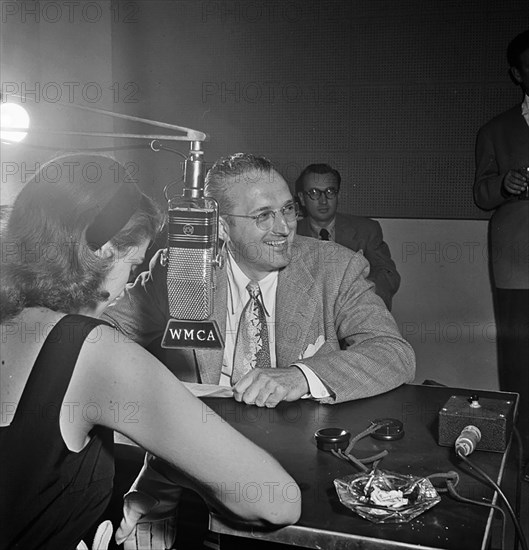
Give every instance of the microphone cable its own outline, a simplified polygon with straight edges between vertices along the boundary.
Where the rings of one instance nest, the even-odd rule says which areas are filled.
[[[460,459],[468,466],[481,476],[486,482],[492,486],[505,505],[513,522],[517,535],[522,545],[522,550],[529,550],[526,539],[521,526],[516,515],[513,510],[511,505],[503,492],[496,482],[485,472],[471,461],[464,453],[463,449],[458,449],[456,452]]]
[[[504,550],[506,529],[506,516],[504,510],[499,506],[487,501],[478,501],[464,497],[456,491],[456,486],[459,484],[460,478],[459,474],[455,471],[452,470],[445,473],[436,473],[426,476],[431,482],[438,493],[447,493],[453,498],[464,503],[473,504],[484,507],[490,508],[499,513],[501,517],[501,550]],[[442,484],[444,481],[444,487]]]
[[[523,465],[523,461],[524,451],[522,439],[520,434],[516,426],[514,426],[513,430],[517,444],[518,450],[517,471],[518,473],[515,485],[516,485],[515,500],[515,507],[516,517],[520,520],[521,500],[521,480]],[[514,547],[517,548],[518,540],[518,535],[516,532],[515,542]]]

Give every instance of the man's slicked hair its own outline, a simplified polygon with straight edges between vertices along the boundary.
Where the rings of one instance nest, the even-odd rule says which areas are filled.
[[[219,215],[225,215],[232,211],[237,201],[237,197],[233,196],[232,189],[235,184],[240,181],[248,181],[250,184],[253,179],[252,175],[270,174],[275,170],[271,162],[264,157],[246,153],[237,153],[217,160],[206,175],[204,191],[205,195],[216,200],[219,206]]]

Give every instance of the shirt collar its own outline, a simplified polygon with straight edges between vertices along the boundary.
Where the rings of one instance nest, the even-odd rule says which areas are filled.
[[[248,301],[249,295],[246,287],[251,280],[246,276],[232,256],[230,251],[228,251],[227,272],[229,295],[229,305],[232,314],[239,308],[244,306]],[[266,315],[269,316],[269,312],[273,311],[273,304],[275,300],[275,290],[277,286],[279,271],[276,270],[271,272],[258,282],[261,292],[261,296]]]
[[[335,216],[327,226],[319,225],[311,218],[309,218],[309,224],[313,233],[313,237],[319,238],[319,234],[321,229],[325,228],[329,232],[330,240],[335,240],[335,225],[336,219]]]

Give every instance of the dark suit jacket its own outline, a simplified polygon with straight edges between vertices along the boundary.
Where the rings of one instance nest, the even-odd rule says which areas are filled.
[[[474,189],[474,198],[477,206],[485,210],[496,209],[489,222],[490,256],[495,286],[499,288],[524,289],[529,288],[529,200],[520,200],[516,197],[505,196],[501,193],[503,178],[508,170],[529,166],[529,126],[522,115],[520,103],[514,107],[492,119],[480,129],[477,137],[475,154],[476,166]]]
[[[364,279],[369,267],[364,257],[334,243],[296,236],[293,246],[293,258],[289,265],[280,270],[276,297],[275,342],[278,367],[287,367],[303,358],[302,362],[314,371],[334,395],[325,401],[332,403],[375,395],[387,391],[413,379],[415,371],[415,357],[411,346],[401,336],[394,320],[382,301],[372,290],[373,284]],[[159,340],[165,329],[169,314],[166,284],[166,271],[156,255],[151,262],[150,272],[142,274],[115,303],[107,308],[104,317],[128,336],[145,346],[154,343],[151,348],[181,380],[219,384],[224,350],[171,350],[162,357]],[[218,269],[214,299],[214,310],[211,320],[216,321],[222,334],[226,332],[227,277],[225,269]],[[311,357],[303,357],[309,347],[314,345],[319,337],[323,337],[325,343]]]
[[[335,236],[336,242],[356,252],[362,250],[370,265],[370,271],[367,278],[375,283],[375,291],[384,301],[387,307],[391,310],[392,304],[392,298],[400,286],[400,276],[392,259],[388,245],[384,241],[381,226],[377,221],[365,217],[348,215],[337,213],[335,220]],[[308,216],[298,222],[297,233],[306,236],[313,236]]]

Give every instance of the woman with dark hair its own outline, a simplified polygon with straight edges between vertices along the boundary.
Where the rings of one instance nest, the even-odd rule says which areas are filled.
[[[0,548],[75,549],[88,529],[100,518],[110,499],[114,474],[112,430],[116,430],[177,468],[185,476],[187,483],[222,512],[256,524],[283,524],[295,522],[300,515],[300,501],[283,498],[295,482],[272,457],[243,437],[213,413],[204,414],[205,405],[189,393],[166,368],[140,346],[126,339],[98,316],[122,292],[134,266],[141,263],[149,243],[161,225],[161,215],[153,202],[142,194],[121,165],[107,156],[69,155],[47,163],[19,193],[2,231],[0,310],[2,337],[1,355],[0,480]],[[239,499],[234,492],[219,493],[222,487],[248,483],[277,487],[273,498],[250,502]]]

